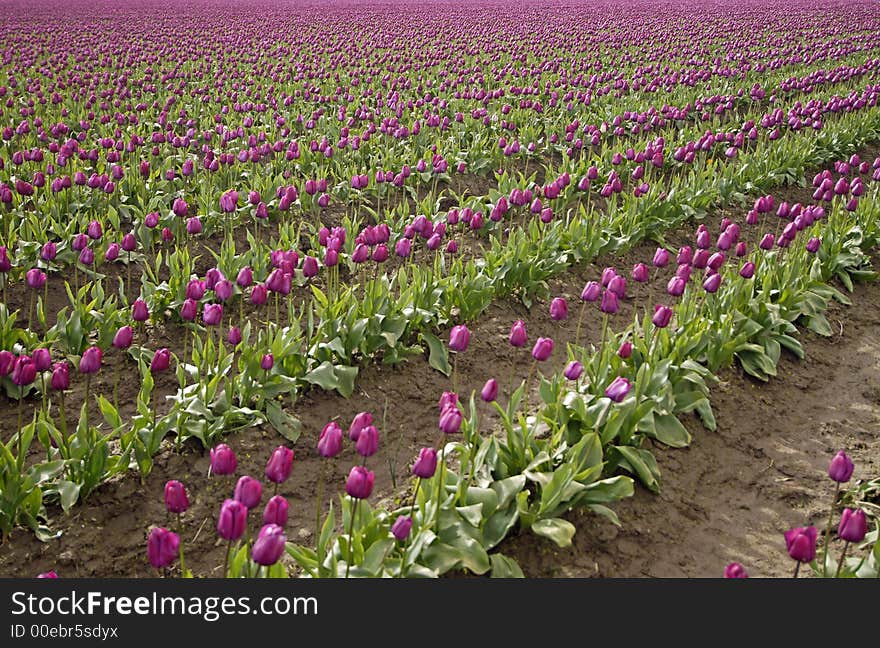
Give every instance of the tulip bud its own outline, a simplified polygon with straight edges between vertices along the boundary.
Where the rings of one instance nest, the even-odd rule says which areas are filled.
[[[631,385],[629,381],[622,377],[618,377],[605,389],[605,395],[613,401],[616,402],[622,402],[631,390]]]
[[[664,305],[656,305],[654,314],[652,318],[652,322],[657,328],[666,328],[670,322],[673,313],[672,309]]]
[[[628,341],[624,341],[620,346],[617,353],[620,358],[624,359],[628,359],[632,354],[632,343]]]
[[[56,391],[63,391],[68,389],[70,385],[69,366],[66,361],[61,361],[54,364],[53,367],[50,383],[51,388]]]
[[[268,354],[264,354],[261,359],[261,368],[265,371],[269,371],[273,368],[274,364],[274,356],[270,353]]]
[[[601,293],[601,287],[599,283],[594,281],[590,281],[585,284],[581,294],[581,300],[585,302],[593,302],[597,301]]]
[[[775,242],[775,236],[771,233],[766,233],[759,244],[759,246],[761,249],[766,251],[772,249]]]
[[[356,441],[356,450],[361,456],[366,457],[371,456],[377,452],[379,441],[379,434],[377,428],[372,425],[368,425],[361,430]]]
[[[851,459],[843,451],[839,451],[833,458],[829,466],[828,473],[830,478],[837,483],[845,483],[849,481],[854,471],[854,465]]]
[[[211,473],[218,475],[229,475],[235,472],[237,465],[237,459],[235,454],[228,445],[221,443],[210,450]]]
[[[356,499],[368,499],[373,489],[375,478],[375,474],[371,471],[367,470],[365,466],[354,466],[351,470],[347,479],[345,489],[347,494]]]
[[[788,552],[791,558],[800,562],[809,563],[815,558],[816,550],[817,529],[812,526],[806,527],[794,528],[784,533],[784,537]]]
[[[669,253],[666,249],[662,248],[657,248],[653,258],[652,262],[655,267],[665,267],[669,262],[670,257]]]
[[[222,305],[218,304],[206,304],[203,311],[203,321],[208,326],[214,326],[219,325],[222,319],[223,309]]]
[[[737,579],[748,578],[748,575],[745,569],[740,563],[732,562],[725,567],[724,574],[724,578]]]
[[[552,299],[550,306],[550,317],[555,321],[561,321],[567,318],[568,308],[566,300],[560,297]]]
[[[251,303],[258,306],[265,304],[268,298],[268,289],[265,284],[258,284],[253,287],[251,292],[250,299]]]
[[[865,513],[860,509],[855,510],[846,508],[842,514],[838,529],[838,537],[847,542],[860,542],[864,539],[867,532],[867,525]]]
[[[509,343],[513,346],[518,348],[524,346],[527,341],[527,333],[525,325],[522,320],[516,320],[512,326],[509,337]]]
[[[15,385],[22,387],[29,385],[35,381],[37,371],[32,359],[26,355],[16,357],[13,365],[12,372],[12,380]]]
[[[470,338],[470,332],[466,325],[458,325],[451,329],[450,335],[449,350],[457,352],[465,352],[468,346]]]
[[[198,303],[192,299],[186,299],[181,307],[180,316],[182,320],[191,322],[195,320],[198,314]]]
[[[242,340],[242,333],[238,327],[231,327],[228,332],[227,337],[227,343],[234,347],[239,345]]]
[[[372,424],[372,413],[364,411],[357,414],[354,418],[349,429],[349,436],[352,441],[357,441],[360,435],[361,431]]]
[[[164,497],[166,509],[169,513],[181,514],[189,508],[189,502],[185,487],[180,481],[175,480],[171,480],[166,483],[164,491]]]
[[[422,448],[418,457],[412,468],[413,475],[423,479],[427,479],[433,476],[436,470],[437,462],[437,451],[433,448]]]
[[[619,308],[618,301],[618,295],[610,290],[605,290],[602,295],[602,299],[600,305],[600,311],[607,314],[614,314],[618,312]]]
[[[242,503],[249,510],[258,506],[262,497],[262,486],[259,481],[249,476],[245,475],[240,478],[237,483],[234,492],[234,499]]]
[[[319,453],[322,457],[331,458],[339,454],[342,448],[343,436],[341,427],[335,422],[331,421],[325,425],[320,434],[317,448]]]
[[[399,541],[404,541],[409,535],[412,528],[413,522],[411,517],[401,515],[396,520],[392,526],[391,531],[395,538]]]
[[[179,555],[179,536],[165,528],[161,527],[154,527],[150,532],[148,538],[147,549],[148,559],[151,565],[157,569],[162,569],[170,566]]]
[[[807,242],[806,246],[806,250],[811,253],[815,253],[819,250],[821,243],[821,239],[814,237]]]
[[[142,299],[138,299],[133,303],[132,310],[132,319],[137,322],[143,322],[149,320],[149,311],[146,303]]]
[[[444,409],[440,415],[438,425],[439,429],[445,434],[454,434],[459,431],[462,421],[462,413],[456,406],[451,406]]]
[[[57,573],[53,571],[52,571],[47,572],[38,574],[39,575],[35,578],[42,579],[57,579],[58,577]]]
[[[37,372],[41,372],[46,371],[50,368],[52,363],[51,359],[51,355],[48,349],[42,348],[38,348],[33,351],[31,355],[32,361]]]
[[[536,361],[543,362],[550,358],[554,349],[554,341],[550,338],[538,337],[532,350],[532,356]]]
[[[494,402],[497,398],[499,387],[497,382],[494,378],[486,381],[481,392],[481,397],[484,402]]]
[[[264,524],[274,524],[282,528],[287,524],[289,512],[289,504],[283,496],[279,495],[275,495],[268,501],[263,514],[263,520]]]
[[[217,530],[219,536],[224,539],[231,542],[240,539],[244,534],[246,526],[248,510],[246,506],[239,501],[231,499],[226,499],[221,507],[220,513],[218,517]]]
[[[102,353],[101,349],[93,345],[84,351],[79,364],[79,372],[86,374],[90,374],[97,373],[100,369],[102,358]]]
[[[155,353],[150,366],[151,373],[160,373],[168,370],[170,363],[170,356],[171,358],[170,350],[166,348],[160,348]]]
[[[26,276],[26,282],[29,287],[35,290],[39,290],[46,284],[47,278],[46,274],[37,268],[32,269],[27,271]]]
[[[15,357],[9,350],[2,350],[0,353],[0,376],[7,376],[12,372],[15,362]]]
[[[574,381],[578,379],[582,375],[583,371],[583,366],[580,362],[575,360],[568,363],[563,373],[566,379]]]
[[[282,483],[288,479],[292,470],[294,459],[294,451],[284,446],[278,446],[273,452],[268,461],[265,470],[266,478],[270,481],[277,484]]]
[[[702,285],[704,289],[707,293],[716,293],[721,283],[721,274],[713,274],[705,279]]]

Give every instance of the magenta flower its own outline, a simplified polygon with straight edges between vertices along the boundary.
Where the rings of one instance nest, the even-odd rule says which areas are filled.
[[[345,489],[347,494],[356,499],[367,499],[371,495],[375,480],[375,474],[371,471],[367,470],[365,466],[354,466],[351,470],[347,479]]]
[[[171,565],[177,557],[179,553],[179,546],[180,540],[178,535],[163,527],[154,527],[150,532],[148,538],[147,549],[148,559],[150,563],[154,568],[159,569],[165,568]]]
[[[817,529],[812,526],[807,527],[798,527],[785,532],[784,537],[789,555],[796,561],[807,563],[811,562],[815,557],[816,551]]]
[[[630,391],[632,386],[628,380],[619,376],[605,389],[605,395],[613,401],[618,403],[623,401]]]
[[[456,352],[465,352],[468,346],[470,339],[470,332],[466,325],[457,325],[452,328],[450,334],[449,349]]]

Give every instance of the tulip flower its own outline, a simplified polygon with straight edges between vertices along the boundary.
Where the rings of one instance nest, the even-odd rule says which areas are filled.
[[[399,541],[404,541],[410,534],[413,523],[412,517],[400,515],[395,521],[391,529],[392,535]]]
[[[154,527],[150,532],[148,537],[147,550],[148,559],[151,565],[157,569],[162,569],[170,566],[179,555],[180,547],[180,540],[177,534],[162,527]]]
[[[605,290],[602,295],[602,299],[600,305],[600,311],[606,314],[616,314],[619,310],[618,299],[618,295],[610,290]]]
[[[168,370],[170,363],[171,354],[169,348],[160,348],[155,352],[150,365],[150,369],[151,373],[160,373]]]
[[[288,479],[292,470],[294,459],[294,451],[284,446],[278,446],[273,452],[268,461],[265,470],[266,479],[275,484],[277,493],[277,485],[282,483]]]
[[[449,349],[459,353],[466,351],[469,344],[470,336],[470,332],[466,325],[459,325],[452,328],[450,334]]]
[[[244,534],[246,526],[248,510],[245,505],[239,501],[231,499],[226,499],[221,507],[217,525],[217,531],[219,536],[230,543],[241,538]]]
[[[208,326],[216,326],[220,324],[223,313],[223,306],[219,304],[210,303],[205,305],[203,312],[203,321]]]
[[[605,389],[605,395],[613,401],[618,403],[623,401],[630,391],[631,389],[631,385],[629,381],[622,377],[618,377]]]
[[[69,364],[65,361],[59,361],[53,365],[50,383],[51,388],[56,391],[64,391],[70,388]]]
[[[289,510],[289,505],[286,499],[280,495],[275,495],[268,501],[263,514],[263,520],[264,524],[274,524],[282,528],[286,526],[288,520]]]
[[[371,471],[367,470],[366,467],[358,465],[352,468],[347,479],[345,487],[346,493],[357,500],[370,498],[375,480],[375,474]]]
[[[332,421],[325,425],[320,434],[317,448],[320,455],[327,458],[332,458],[339,454],[342,448],[343,438],[343,433],[341,428],[336,422]]]
[[[748,578],[748,574],[745,569],[740,563],[732,562],[725,567],[724,574],[724,578],[735,579]]]
[[[494,402],[497,398],[499,388],[498,383],[493,377],[485,383],[481,391],[481,397],[484,402]]]
[[[449,406],[441,412],[438,424],[439,429],[445,434],[454,434],[459,432],[463,417],[461,412],[456,406]]]
[[[664,328],[668,326],[671,320],[673,313],[672,309],[664,305],[656,305],[654,314],[652,318],[652,323],[659,328]]]
[[[641,283],[647,282],[649,278],[649,271],[647,266],[643,263],[637,263],[633,268],[632,273],[632,277],[634,281]]]
[[[41,573],[35,578],[42,579],[57,579],[58,577],[57,573],[54,571],[51,571],[47,572]]]
[[[171,480],[166,483],[164,490],[164,497],[166,509],[169,513],[181,514],[189,508],[189,501],[185,487],[179,480]]]
[[[286,545],[286,538],[281,527],[275,524],[266,524],[261,529],[253,545],[251,552],[251,556],[254,562],[263,566],[271,566],[278,562],[284,552]]]
[[[364,411],[357,414],[352,421],[349,430],[349,436],[352,441],[357,441],[362,430],[371,425],[373,421],[372,414],[369,412]]]
[[[510,345],[518,348],[524,346],[527,341],[527,333],[525,325],[522,320],[516,320],[512,326],[510,331],[509,340]]]
[[[575,360],[568,363],[563,373],[565,377],[569,380],[575,381],[582,375],[584,367],[580,362]]]
[[[144,322],[148,320],[150,315],[146,302],[138,298],[132,305],[132,319],[136,322]]]
[[[558,297],[551,301],[549,312],[551,317],[554,321],[561,321],[567,318],[568,310],[568,306],[566,301],[564,298]]]
[[[532,349],[532,356],[535,361],[542,362],[550,358],[554,349],[554,341],[550,338],[539,337]]]
[[[249,510],[254,508],[259,505],[262,497],[262,486],[259,481],[249,476],[245,475],[240,478],[237,483],[234,492],[234,499],[242,503]]]
[[[749,261],[745,263],[742,267],[739,272],[740,276],[746,279],[750,279],[754,276],[755,270],[755,264]]]
[[[839,451],[833,458],[829,466],[828,473],[830,478],[837,483],[845,483],[849,481],[854,471],[854,464],[844,451]]]
[[[666,249],[658,247],[653,257],[652,263],[654,266],[659,268],[664,267],[669,263],[670,257],[669,253]]]
[[[235,454],[228,445],[221,443],[210,450],[210,457],[211,473],[218,475],[230,475],[235,472],[237,465],[237,459]]]
[[[710,294],[716,292],[720,286],[721,282],[721,274],[713,274],[705,279],[702,285],[705,291]]]
[[[84,374],[90,375],[98,372],[100,369],[102,358],[102,352],[100,348],[96,346],[93,346],[86,349],[81,358],[79,365],[79,371]]]
[[[632,343],[629,341],[624,341],[620,346],[617,353],[620,358],[624,359],[628,359],[632,354]]]
[[[809,563],[815,558],[816,552],[816,547],[817,531],[814,526],[794,528],[784,533],[784,537],[787,550],[791,558],[797,561],[794,577],[797,577],[798,572],[801,563]]]

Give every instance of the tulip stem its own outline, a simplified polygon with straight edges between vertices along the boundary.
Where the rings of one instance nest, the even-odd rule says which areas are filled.
[[[34,312],[35,300],[36,290],[31,293],[28,314],[28,330],[32,330],[33,312]]]
[[[326,471],[326,463],[322,462],[317,486],[315,516],[315,546],[317,562],[319,573],[323,558],[321,554],[320,533],[321,526],[320,521],[322,509],[323,490]]]
[[[401,557],[399,576],[401,578],[405,577],[405,560],[409,545],[411,534],[409,534],[406,539],[402,550]],[[419,489],[422,481],[421,477],[417,478],[416,486],[413,493],[412,501],[410,507],[410,519],[414,519],[414,510]]]
[[[22,385],[19,388],[18,417],[17,425],[18,447],[19,445],[18,457],[19,469],[23,464],[22,451],[23,453],[22,431],[23,401],[24,395],[24,390]]]
[[[599,368],[603,365],[604,355],[608,325],[608,313],[603,313],[602,333],[601,335],[597,366],[596,367],[596,373],[594,377],[594,383],[598,383],[598,376]]]
[[[354,522],[356,517],[360,499],[354,498],[354,503],[352,509],[349,527],[348,541],[349,543],[349,553],[348,560],[346,564],[346,571],[345,578],[348,579],[349,577],[350,568],[354,558],[353,537]]]
[[[224,566],[223,578],[227,578],[229,571],[229,565],[230,561],[232,544],[232,540],[230,539],[227,544],[227,549],[225,561]]]
[[[823,555],[823,577],[827,577],[827,561],[829,549],[831,530],[834,512],[839,494],[840,484],[839,482],[835,482],[835,490],[830,509],[828,521],[826,528]]]
[[[89,415],[88,411],[89,409],[91,373],[87,373],[86,377],[84,409],[85,425],[87,431],[89,428]]]
[[[841,556],[836,569],[835,578],[839,578],[840,573],[842,568],[847,551],[849,545],[849,541],[845,541],[844,547],[842,551]]]
[[[457,351],[453,357],[452,383],[453,381],[453,392],[458,395],[458,389],[457,382],[458,384],[457,375],[457,359],[458,355]]]
[[[120,371],[119,370],[119,363],[116,363],[114,370],[113,395],[113,402],[117,412],[119,408],[118,403],[118,388]]]
[[[64,393],[63,389],[60,393],[60,397],[59,410],[61,421],[62,434],[64,439],[65,451],[69,452],[67,447],[68,443],[67,434],[67,422],[66,418],[65,405]]]
[[[796,561],[796,566],[794,571],[793,578],[797,579],[801,563],[800,561]]]
[[[537,360],[533,360],[527,378],[525,385],[524,402],[523,412],[526,417],[528,416],[528,408],[530,391],[530,387],[533,375],[537,365]]]
[[[575,346],[579,346],[579,338],[581,330],[582,321],[584,314],[586,306],[586,302],[582,302],[581,308],[580,308],[577,326],[576,331],[575,342]]]

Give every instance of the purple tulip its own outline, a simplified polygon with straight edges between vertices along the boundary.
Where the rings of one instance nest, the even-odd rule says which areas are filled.
[[[367,499],[371,495],[375,480],[375,474],[371,471],[367,470],[365,466],[354,466],[351,470],[347,479],[345,487],[346,493],[350,496],[356,499]]]
[[[176,198],[172,204],[172,211],[175,216],[180,217],[185,217],[188,212],[188,205],[185,200],[180,198]]]
[[[860,542],[864,539],[867,532],[867,523],[865,513],[860,509],[855,510],[846,508],[842,514],[838,529],[838,537],[847,542]]]
[[[669,263],[670,257],[669,253],[666,249],[662,248],[657,248],[653,258],[652,262],[655,267],[665,267]]]
[[[36,377],[37,370],[31,358],[25,354],[15,359],[11,373],[12,380],[15,385],[22,387],[32,384]]]
[[[837,483],[845,483],[849,481],[854,471],[854,464],[844,451],[839,451],[833,458],[829,466],[828,473],[830,478]]]
[[[481,391],[481,397],[484,402],[494,402],[497,397],[499,388],[497,380],[491,377],[484,385]]]
[[[166,483],[164,490],[164,497],[166,509],[169,513],[181,514],[189,508],[189,502],[186,490],[184,484],[177,480],[171,480]]]
[[[516,320],[512,326],[510,331],[509,340],[510,345],[518,348],[524,346],[527,341],[527,333],[525,325],[522,320]]]
[[[221,195],[220,202],[221,210],[227,213],[235,212],[239,196],[237,191],[231,189]]]
[[[294,451],[284,446],[278,446],[273,452],[268,461],[265,470],[265,474],[267,479],[272,482],[278,484],[282,483],[288,479],[292,470],[294,459]]]
[[[404,541],[409,535],[412,529],[413,521],[411,517],[401,515],[396,520],[392,526],[391,531],[393,536],[399,541]]]
[[[620,358],[624,359],[628,359],[632,354],[632,343],[629,341],[624,341],[620,346],[617,353]]]
[[[601,293],[601,287],[599,283],[595,281],[590,281],[585,284],[581,294],[581,300],[585,302],[593,302],[597,301]]]
[[[414,476],[426,479],[432,477],[435,473],[437,465],[437,451],[433,448],[422,448],[418,457],[412,468],[412,472]]]
[[[192,299],[186,299],[181,307],[180,316],[182,320],[191,322],[195,320],[198,314],[198,310],[199,306],[198,302]]]
[[[341,452],[343,439],[343,433],[341,428],[334,420],[325,425],[320,434],[317,446],[318,452],[322,457],[329,458],[335,457]]]
[[[262,356],[260,366],[265,371],[269,371],[273,368],[274,364],[274,358],[273,354],[269,353]]]
[[[775,236],[771,233],[766,233],[759,243],[759,247],[763,250],[767,251],[772,249],[775,242]]]
[[[256,563],[265,566],[271,566],[278,562],[284,552],[286,545],[286,538],[281,527],[275,524],[266,524],[261,529],[253,545],[251,552],[251,556]]]
[[[632,277],[634,281],[641,283],[647,282],[649,279],[649,271],[647,266],[643,263],[637,263],[633,268],[632,273]]]
[[[539,337],[534,344],[532,351],[532,357],[537,361],[542,362],[548,359],[552,356],[554,348],[554,341],[550,338]]]
[[[47,371],[52,365],[51,355],[48,349],[42,348],[37,348],[32,352],[31,357],[37,372]]]
[[[807,242],[806,247],[807,251],[811,253],[815,253],[819,250],[821,243],[821,239],[814,237]]]
[[[51,388],[56,391],[62,391],[66,390],[70,387],[69,364],[65,361],[59,361],[53,365],[50,383]]]
[[[27,286],[35,290],[41,289],[47,283],[47,275],[42,271],[37,268],[34,268],[27,271],[25,278]]]
[[[716,293],[721,283],[721,274],[713,274],[705,279],[702,284],[704,289],[707,293]]]
[[[794,528],[784,533],[785,544],[790,557],[797,561],[805,563],[809,563],[815,558],[816,550],[817,529],[814,526]]]
[[[221,443],[210,450],[210,455],[211,473],[218,475],[229,475],[235,472],[237,465],[237,459],[235,454],[228,445]]]
[[[371,425],[373,421],[372,414],[369,412],[364,411],[355,415],[349,429],[349,436],[352,441],[357,441],[362,430]]]
[[[584,368],[582,364],[578,361],[574,360],[574,361],[569,362],[564,371],[564,376],[569,380],[575,381],[582,375]]]
[[[622,402],[631,390],[631,385],[629,381],[622,377],[618,376],[605,390],[605,394],[608,398],[617,403]]]
[[[15,362],[15,356],[9,350],[2,350],[0,353],[0,376],[7,376],[12,372]]]
[[[455,434],[459,432],[463,417],[461,412],[456,406],[449,406],[442,411],[439,417],[438,428],[445,434]]]
[[[50,572],[46,572],[38,574],[36,578],[41,579],[57,579],[58,577],[57,573],[54,571],[48,571]]]
[[[724,574],[724,578],[733,579],[737,579],[748,578],[748,574],[745,569],[740,563],[732,562],[725,567]]]
[[[234,499],[242,503],[249,510],[254,508],[259,505],[262,497],[262,486],[259,481],[249,476],[245,475],[240,478],[237,483],[234,492]]]
[[[619,311],[618,298],[617,294],[609,290],[605,290],[602,295],[602,299],[600,305],[600,311],[607,314],[614,314]]]
[[[237,327],[231,327],[228,332],[226,340],[228,344],[234,347],[238,346],[242,340],[242,335],[241,330]]]
[[[84,374],[90,374],[97,373],[100,369],[103,354],[100,348],[96,346],[92,346],[85,350],[81,358],[79,365],[79,371]]]
[[[379,434],[377,428],[372,425],[368,425],[361,430],[356,441],[356,449],[357,453],[364,457],[369,457],[376,453],[379,443]]]
[[[169,348],[160,348],[155,352],[150,365],[150,369],[151,373],[158,373],[167,371],[170,365],[170,360],[171,354]]]
[[[655,311],[652,318],[652,323],[659,328],[664,328],[668,326],[671,320],[673,313],[672,309],[664,305],[655,305]]]
[[[251,303],[257,306],[263,305],[267,302],[268,296],[268,289],[265,284],[257,284],[252,288],[250,298]]]
[[[465,352],[469,344],[470,336],[470,332],[466,325],[457,325],[452,328],[450,333],[449,350],[461,353],[461,352]]]
[[[151,565],[157,569],[162,569],[170,566],[179,555],[179,548],[180,540],[178,535],[163,527],[154,527],[150,532],[148,537],[147,550],[148,559]]]
[[[149,311],[146,302],[141,299],[137,299],[132,306],[132,319],[136,322],[146,322],[149,318]]]
[[[555,321],[561,321],[566,319],[568,312],[568,308],[566,300],[564,298],[559,297],[552,299],[549,310],[551,318]]]
[[[283,496],[279,495],[275,495],[268,501],[263,514],[263,520],[264,524],[274,524],[282,528],[286,526],[289,514],[289,504]]]
[[[208,326],[214,326],[219,325],[222,319],[223,309],[222,304],[216,304],[210,303],[205,305],[203,312],[203,321]]]
[[[240,539],[244,534],[247,522],[248,508],[239,501],[231,499],[226,499],[223,503],[218,517],[217,530],[218,534],[221,538],[230,542]]]

